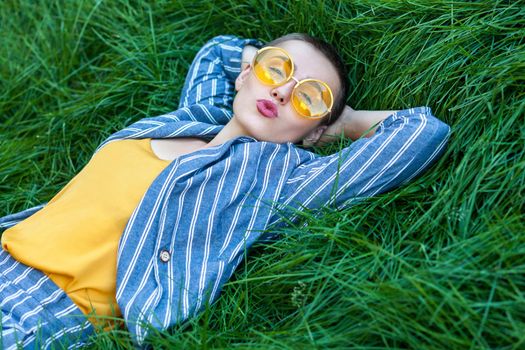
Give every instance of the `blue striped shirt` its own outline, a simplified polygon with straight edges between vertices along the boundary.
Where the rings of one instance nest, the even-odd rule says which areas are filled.
[[[396,112],[381,123],[373,137],[360,139],[335,154],[321,156],[290,143],[261,142],[249,136],[238,137],[216,146],[199,150],[174,159],[155,179],[130,217],[119,244],[117,274],[117,300],[129,330],[139,342],[148,335],[147,323],[158,329],[165,329],[184,320],[200,311],[206,303],[214,301],[243,258],[244,252],[255,242],[269,236],[264,231],[270,226],[296,219],[297,213],[306,209],[314,210],[327,206],[342,210],[361,199],[387,191],[409,181],[429,167],[443,153],[449,134],[449,127],[434,117],[429,107],[419,107]],[[191,137],[212,139],[232,117],[231,109],[234,93],[234,81],[240,70],[242,49],[246,44],[259,45],[256,41],[227,36],[220,36],[212,39],[201,48],[191,66],[182,91],[179,108],[175,111],[159,116],[142,119],[110,136],[96,150],[111,142],[121,139]],[[0,219],[0,225],[8,227],[39,210],[40,206]]]

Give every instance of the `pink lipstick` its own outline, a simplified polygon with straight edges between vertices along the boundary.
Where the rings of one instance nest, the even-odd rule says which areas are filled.
[[[268,118],[274,118],[278,117],[278,113],[277,106],[276,104],[269,100],[263,99],[258,99],[256,105],[259,112],[264,116]]]

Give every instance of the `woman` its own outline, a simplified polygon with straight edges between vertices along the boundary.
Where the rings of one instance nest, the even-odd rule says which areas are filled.
[[[47,204],[0,219],[0,225],[10,228],[3,233],[0,257],[0,287],[2,318],[2,340],[5,348],[14,348],[17,342],[25,347],[49,347],[52,343],[82,345],[104,317],[122,315],[131,334],[140,344],[148,334],[148,327],[165,329],[199,312],[207,302],[213,302],[242,259],[245,251],[256,241],[269,237],[266,230],[296,218],[296,211],[331,206],[342,209],[363,198],[387,191],[416,177],[443,153],[450,127],[433,117],[429,108],[422,107],[399,111],[355,111],[345,105],[348,87],[344,66],[334,50],[324,43],[305,35],[296,34],[277,39],[259,51],[257,41],[227,36],[215,37],[200,50],[190,68],[181,96],[179,110],[161,116],[143,119],[112,135],[100,145],[85,168]],[[296,146],[301,142],[310,145],[342,133],[354,139],[367,134],[338,153],[323,157]]]

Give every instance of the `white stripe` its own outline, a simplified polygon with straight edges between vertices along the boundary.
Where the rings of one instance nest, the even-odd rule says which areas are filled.
[[[153,291],[144,303],[140,313],[141,317],[145,319],[148,324],[153,324],[153,317],[157,318],[158,316],[154,309],[154,305],[158,305],[158,302],[163,294],[163,290],[162,285],[159,284]],[[143,339],[146,335],[147,331],[148,330],[144,329],[139,331]],[[139,326],[141,326],[139,321]]]
[[[432,162],[436,156],[440,153],[445,146],[449,138],[447,133],[447,135],[438,146],[430,156],[411,176],[406,179],[402,184],[407,183],[410,181],[419,174],[422,170],[426,168],[428,164]]]
[[[64,329],[56,333],[51,337],[47,339],[44,345],[44,348],[48,348],[51,344],[53,342],[59,339],[63,336],[68,333],[73,333],[77,331],[81,330],[85,328],[85,325],[78,325],[76,326]]]
[[[8,227],[13,226],[23,220],[13,220],[11,221],[7,221],[0,224],[0,228]]]
[[[214,105],[215,103],[214,99],[217,94],[217,79],[213,79],[212,81],[211,79],[211,95],[209,99],[209,103],[210,105]]]
[[[186,107],[185,110],[190,118],[195,121],[199,121],[198,120],[189,108]]]
[[[6,276],[12,271],[19,265],[21,264],[17,261],[15,261],[15,263],[10,267],[3,271],[3,274]],[[29,267],[28,269],[30,269]]]
[[[367,190],[386,173],[386,171],[394,165],[405,152],[414,142],[424,129],[427,124],[426,118],[423,118],[421,123],[414,132],[410,136],[391,159],[384,165],[382,169],[375,174],[369,181],[357,194],[358,196]],[[406,123],[408,125],[408,118]]]
[[[4,260],[1,263],[0,261],[0,266],[4,265],[11,257],[9,254],[10,253],[8,253],[4,251],[0,251],[0,253],[4,253],[5,252],[6,256]],[[2,274],[3,274],[1,270],[0,272]]]
[[[143,278],[142,279],[135,290],[135,292],[129,300],[126,300],[126,307],[122,310],[126,320],[129,320],[130,316],[130,309],[134,306],[136,298],[143,293],[143,290],[147,282],[149,281],[150,277],[151,271],[153,268],[153,259],[155,258],[152,258],[143,274]],[[122,289],[124,290],[124,286]]]
[[[255,179],[253,179],[250,187],[240,202],[235,211],[234,217],[230,225],[225,239],[221,248],[219,252],[219,257],[224,253],[226,249],[229,245],[236,225],[244,204],[249,194],[254,188],[256,183]],[[248,144],[246,142],[243,146],[243,160],[242,164],[237,180],[236,184],[228,205],[232,204],[234,200],[238,199],[238,194],[240,190],[240,186],[243,178],[244,178],[249,158],[250,153],[249,152]]]
[[[200,135],[207,135],[216,129],[217,129],[217,126],[211,126],[207,128],[203,131],[198,134]]]
[[[205,50],[211,45],[204,45],[198,53],[194,62],[195,62],[195,66],[193,68],[186,92],[186,96],[184,96],[184,104],[185,106],[189,105],[189,97],[193,95],[192,89],[198,73],[199,69],[200,63],[207,55],[211,50],[205,53]]]
[[[203,259],[201,269],[201,274],[199,284],[198,299],[197,303],[196,310],[200,310],[205,285],[208,259],[209,259],[212,232],[214,228],[214,220],[216,213],[219,199],[223,189],[226,177],[230,167],[231,161],[231,157],[228,157],[223,171],[214,195],[214,201],[212,205],[212,208],[208,217],[208,222],[205,242],[203,255]]]
[[[194,207],[192,218],[189,229],[187,242],[186,249],[186,260],[185,265],[186,269],[185,282],[185,287],[183,291],[183,317],[186,318],[189,314],[189,293],[191,274],[191,268],[192,250],[193,240],[195,232],[195,225],[198,217],[205,188],[209,180],[211,173],[212,168],[208,168],[206,171],[205,178],[200,186]]]
[[[31,296],[27,295],[29,296],[27,296],[13,305],[10,310],[10,313],[13,313],[13,310],[18,306],[22,304],[27,300],[31,298]],[[16,293],[13,295],[19,295],[23,293],[21,293]],[[6,302],[8,301],[7,299],[11,300],[15,298],[8,299],[10,298],[6,298]],[[3,306],[4,306],[4,303],[0,304]],[[21,289],[19,292],[23,292]]]
[[[178,199],[178,207],[176,220],[173,228],[173,232],[171,240],[170,252],[174,252],[175,248],[174,246],[176,242],[177,233],[183,213],[184,205],[186,194],[190,187],[192,183],[191,178],[189,182],[188,180],[185,187],[181,193]],[[168,268],[168,290],[169,300],[173,300],[174,286],[174,273],[173,269],[175,264],[170,264]],[[172,310],[170,306],[167,311],[164,319],[164,323],[168,322],[171,318]],[[182,281],[177,281],[177,283],[182,283]],[[176,184],[174,182],[173,186]]]
[[[222,261],[219,261],[219,268],[216,279],[214,284],[212,293],[210,299],[211,301],[215,300],[216,296],[222,277],[224,269],[224,261],[220,260]]]
[[[359,179],[364,172],[373,162],[380,154],[385,147],[389,144],[402,129],[406,122],[406,119],[403,124],[402,124],[389,135],[383,142],[359,169],[360,170],[355,171],[353,176],[343,184],[347,187],[349,186]],[[332,175],[312,194],[308,198],[303,201],[303,206],[308,206],[319,194],[323,190],[329,185],[332,184],[335,188],[337,184],[336,179],[340,173],[344,173],[345,171],[357,157],[359,155],[365,150],[366,146],[370,145],[373,141],[373,137],[365,146],[361,148],[360,152],[356,152],[356,154],[348,160],[345,161],[339,170]]]
[[[169,134],[168,134],[166,138],[170,138],[174,136],[176,136],[191,128],[192,127],[200,125],[200,123],[196,122],[189,122],[189,123],[183,126],[178,128],[173,132]]]
[[[36,290],[40,289],[41,286],[49,279],[48,277],[44,275],[38,280],[36,284],[27,290],[28,295],[29,294],[33,294]]]
[[[272,168],[273,163],[281,147],[280,145],[274,149],[271,155],[267,164],[266,169],[264,176],[263,185],[259,195],[258,196],[253,209],[248,226],[246,229],[246,233],[241,241],[237,245],[231,254],[228,263],[230,263],[238,253],[244,244],[245,245],[246,240],[251,234],[254,225],[255,225],[261,203],[263,197],[266,192],[268,185],[270,181],[270,175]],[[267,144],[263,144],[263,148],[264,146]]]
[[[233,66],[225,65],[223,66],[224,70],[234,73],[238,73],[240,72],[240,68],[236,66]]]
[[[355,153],[357,154],[349,160],[344,161],[343,165],[322,184],[318,189],[311,194],[307,199],[303,201],[304,206],[306,206],[318,196],[320,192],[330,185],[336,187],[338,184],[335,179],[339,177],[340,173],[344,173],[347,167],[349,167],[356,158],[358,154],[360,155],[366,149],[362,148],[359,153]],[[383,148],[394,138],[395,134],[391,134],[379,147],[367,160],[359,170],[355,171],[353,176],[346,182],[347,186],[359,179],[364,172],[372,163],[377,157]],[[372,143],[373,142],[368,142],[367,146]]]
[[[135,121],[134,125],[141,124],[149,125],[164,126],[165,124],[166,123],[154,120],[140,120],[136,122]]]
[[[224,50],[236,52],[242,52],[242,48],[241,48],[237,46],[233,46],[222,43],[219,44],[219,45],[222,50]]]
[[[17,299],[20,296],[25,292],[22,290],[18,290],[16,293],[9,296],[5,298],[4,299],[0,305],[0,307],[4,307],[9,301]],[[16,305],[15,305],[12,307],[10,313],[15,306],[16,308]],[[26,297],[26,299],[28,298],[30,297]]]
[[[384,134],[384,130],[377,133],[375,137],[368,139],[365,144],[362,145],[360,149],[356,151],[349,159],[344,161],[347,166],[349,165],[366,150],[369,145],[374,143],[380,135]],[[310,178],[297,188],[293,194],[289,198],[285,200],[283,204],[287,205],[306,187],[317,178],[318,173],[322,172],[322,168],[320,168],[320,171],[314,173]],[[348,150],[348,147],[335,154],[326,157],[330,159],[328,163],[325,163],[325,168],[328,168],[334,161],[340,161],[341,153]],[[327,179],[327,180],[323,185],[323,190],[331,181],[333,182],[338,174],[339,173],[335,173]],[[347,168],[345,167],[341,171]]]
[[[74,304],[71,305],[65,309],[58,312],[54,315],[55,317],[55,318],[59,319],[65,316],[70,314],[74,311],[77,310],[77,306]],[[57,297],[59,296],[58,294]]]
[[[23,324],[27,318],[36,314],[42,310],[44,306],[57,299],[58,297],[59,296],[63,294],[63,290],[59,289],[58,289],[53,293],[49,297],[45,299],[34,309],[23,314],[20,319],[20,323]],[[48,278],[45,276],[37,283],[35,287],[31,288],[34,289],[39,289],[42,285]],[[33,293],[33,291],[28,291],[29,295]]]
[[[157,197],[155,200],[153,208],[148,218],[144,229],[140,236],[141,238],[132,255],[132,259],[129,263],[130,268],[126,272],[121,281],[121,284],[116,296],[119,300],[123,291],[124,291],[130,277],[135,269],[137,261],[145,243],[149,238],[152,226],[155,220],[154,220],[158,211],[163,198],[164,198],[168,185],[172,182],[172,179],[175,174],[178,167],[178,162],[172,168],[161,188]],[[120,244],[122,245],[126,244],[127,239],[133,225],[128,223],[125,232]],[[141,209],[138,208],[137,211]]]
[[[16,278],[13,280],[13,284],[18,284],[28,276],[29,274],[33,269],[34,268],[28,267],[27,267],[22,274],[21,274]]]
[[[219,124],[218,122],[212,115],[206,107],[200,104],[196,105],[201,108],[201,109],[206,115],[211,122],[215,124]]]

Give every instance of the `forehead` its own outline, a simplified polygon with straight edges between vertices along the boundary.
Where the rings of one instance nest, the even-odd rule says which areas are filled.
[[[323,53],[307,42],[299,40],[288,40],[275,45],[286,50],[290,55],[296,67],[294,74],[298,79],[312,78],[321,80],[327,83],[335,94],[339,89],[340,85],[337,72],[333,64]]]

